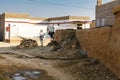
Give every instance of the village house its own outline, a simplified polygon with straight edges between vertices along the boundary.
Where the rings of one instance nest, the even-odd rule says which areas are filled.
[[[84,16],[62,16],[60,17],[55,17],[49,18],[50,23],[49,21],[50,25],[51,26],[55,26],[57,30],[58,29],[76,29],[77,27],[81,27],[83,29],[89,29],[90,27],[90,22],[91,24],[90,17]]]
[[[109,26],[113,26],[115,17],[112,11],[114,6],[117,6],[115,5],[120,4],[120,0],[111,0],[110,2],[106,3],[104,3],[104,5],[102,0],[97,0],[96,13],[96,27]]]
[[[35,25],[38,23],[45,23],[49,22],[47,20],[47,18],[38,18],[30,17],[29,14],[23,14],[9,13],[5,13],[1,15],[0,18],[0,40],[2,41],[9,40],[17,36],[25,37],[30,38],[28,37],[32,37],[34,38],[39,36],[40,29],[41,31],[42,29],[45,33],[47,30],[46,31],[47,25],[43,24],[39,25]]]
[[[77,29],[77,27],[82,27],[82,29],[86,29],[90,28],[90,22],[91,22],[89,17],[85,16],[63,16],[59,17],[45,18],[32,17],[28,14],[16,13],[4,13],[0,15],[0,40],[3,41],[7,41],[5,40],[9,41],[13,39],[15,37],[33,38],[38,38],[39,36],[40,30],[43,30],[44,33],[47,33],[47,29],[52,28],[50,27],[54,27],[54,31],[58,29]]]

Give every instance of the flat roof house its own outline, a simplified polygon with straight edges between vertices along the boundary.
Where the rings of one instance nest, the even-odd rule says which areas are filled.
[[[48,30],[46,30],[47,26],[48,25],[43,24],[39,25],[35,25],[38,23],[44,23],[48,22],[47,19],[48,18],[38,18],[32,17],[28,14],[14,13],[4,13],[0,15],[0,23],[1,21],[0,26],[0,40],[4,41],[8,39],[11,39],[17,36],[25,37],[29,38],[30,37],[38,37],[39,35],[39,33],[41,29],[45,32]]]
[[[50,23],[49,21],[51,27],[52,25],[56,27],[56,31],[58,29],[76,29],[78,27],[82,27],[82,29],[86,29],[90,28],[90,24],[91,20],[90,22],[90,17],[86,16],[63,16],[59,17],[55,17],[49,18]]]
[[[33,38],[38,38],[39,36],[40,30],[43,30],[44,33],[47,33],[47,29],[53,27],[56,29],[54,30],[61,29],[75,29],[79,26],[81,26],[83,29],[90,28],[90,18],[86,16],[64,16],[58,17],[46,18],[32,17],[28,14],[18,13],[4,13],[0,15],[0,39],[1,41],[5,41],[7,40],[9,41],[16,37]]]

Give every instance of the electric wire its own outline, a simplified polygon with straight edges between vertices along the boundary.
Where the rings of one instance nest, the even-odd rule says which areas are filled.
[[[90,7],[84,7],[80,6],[70,5],[62,3],[52,2],[46,2],[35,0],[27,0],[33,3],[36,3],[34,2],[38,3],[39,1],[39,4],[43,4],[43,3],[47,5],[51,5],[60,6],[64,6],[69,7],[76,8],[89,9],[94,9]],[[83,3],[87,3],[88,4],[90,2],[81,2]]]

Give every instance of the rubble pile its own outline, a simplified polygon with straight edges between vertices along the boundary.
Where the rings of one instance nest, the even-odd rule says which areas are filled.
[[[36,41],[31,39],[23,39],[20,44],[21,45],[16,46],[19,48],[20,48],[33,47],[37,47],[38,45]]]
[[[66,49],[64,50],[69,49],[79,49],[80,47],[79,43],[76,38],[72,37],[71,38],[67,38],[61,42],[60,41],[61,49]]]
[[[65,39],[59,42],[58,42],[54,40],[50,42],[47,46],[52,47],[52,48],[54,51],[58,50],[62,50],[75,49],[79,49],[80,47],[78,40],[74,37],[76,36],[72,34],[73,35],[69,34],[67,35],[66,35]]]
[[[53,40],[49,43],[48,44],[47,46],[52,47],[52,51],[55,51],[61,48],[61,46],[57,41]]]

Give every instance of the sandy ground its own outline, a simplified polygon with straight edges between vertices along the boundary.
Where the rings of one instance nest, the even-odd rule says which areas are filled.
[[[18,44],[15,44],[11,43],[13,44],[5,43],[1,42],[0,45],[0,57],[1,55],[0,63],[1,67],[0,67],[3,72],[4,74],[3,74],[2,73],[3,77],[1,75],[1,79],[0,80],[3,78],[3,79],[4,80],[5,75],[4,75],[5,74],[14,72],[18,70],[27,69],[38,69],[46,71],[46,74],[44,75],[47,75],[48,79],[47,79],[46,78],[42,80],[65,80],[71,79],[69,80],[75,80],[70,77],[72,76],[63,73],[59,70],[53,67],[53,65],[51,65],[51,61],[47,60],[43,60],[38,58],[31,58],[34,57],[36,55],[37,55],[42,52],[43,48],[45,53],[46,52],[49,51],[50,48],[46,48],[46,49],[45,51],[44,47],[40,47],[29,49],[16,49],[16,47],[14,47]],[[51,76],[51,79],[48,77],[49,76]],[[39,79],[41,80],[43,79]]]
[[[88,58],[82,55],[79,55],[77,50],[73,50],[59,51],[60,52],[55,51],[51,51],[51,47],[41,47],[41,46],[33,48],[19,49],[15,47],[16,45],[17,44],[12,44],[0,42],[0,80],[10,80],[10,79],[7,74],[11,74],[20,70],[29,70],[27,69],[36,70],[41,70],[42,72],[42,76],[38,79],[29,79],[32,80],[120,80],[114,74],[101,63],[100,64],[99,60]]]

